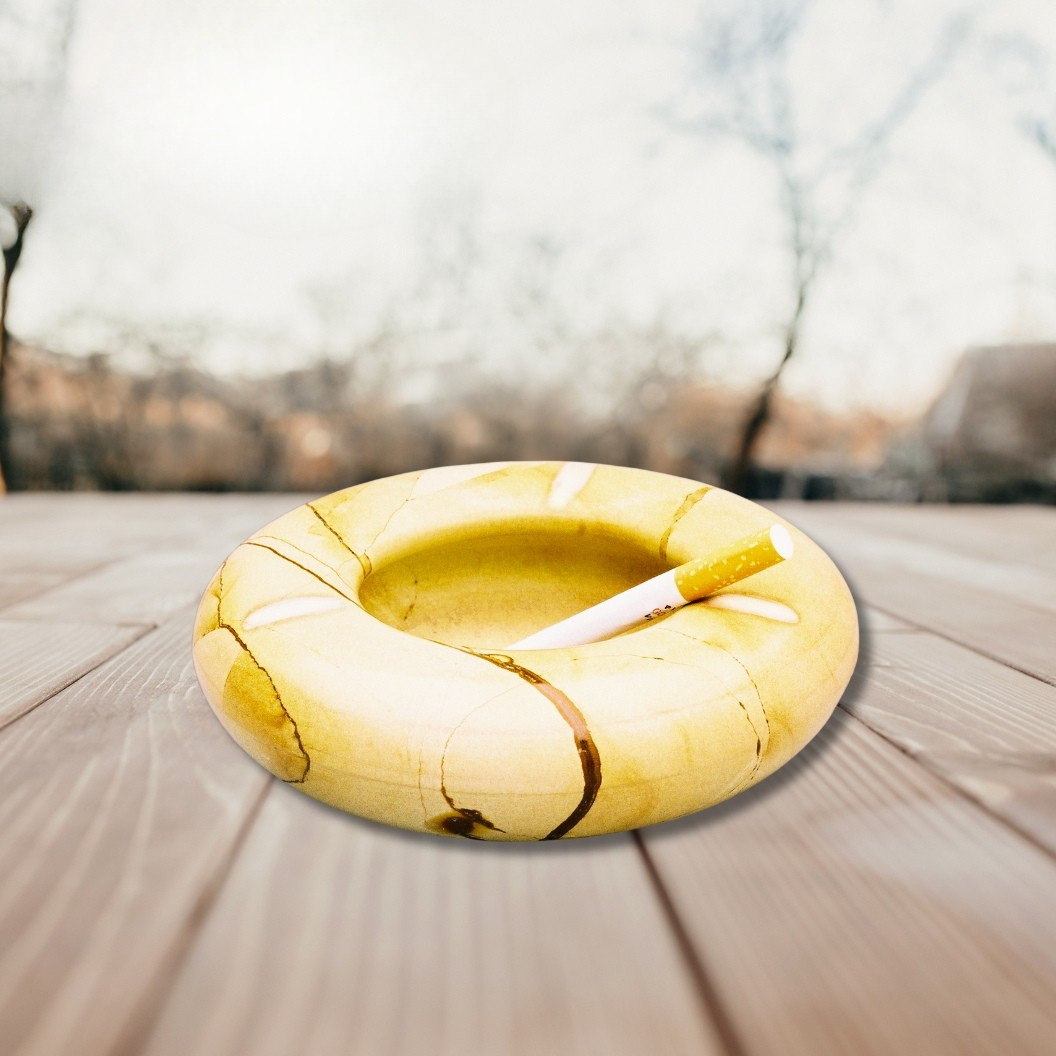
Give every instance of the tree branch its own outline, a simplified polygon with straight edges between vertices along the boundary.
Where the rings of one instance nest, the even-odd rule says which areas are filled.
[[[767,163],[777,180],[784,223],[793,298],[784,326],[780,359],[751,403],[724,483],[733,490],[744,490],[758,442],[769,422],[774,398],[783,372],[800,347],[803,318],[815,285],[840,236],[845,232],[868,187],[882,171],[884,150],[896,131],[906,123],[959,52],[974,25],[979,3],[949,18],[921,63],[911,70],[872,119],[863,122],[847,141],[827,144],[820,161],[807,166],[808,153],[802,142],[796,108],[797,98],[789,67],[791,49],[804,25],[811,0],[759,0],[734,6],[710,26],[701,50],[703,68],[720,111],[700,125],[740,141]],[[826,205],[833,188],[839,192],[835,204]],[[1042,145],[1056,152],[1056,143],[1042,139]]]
[[[6,482],[10,480],[11,467],[6,392],[6,370],[8,362],[10,337],[6,321],[11,279],[16,269],[22,252],[25,233],[33,214],[33,209],[23,202],[18,202],[8,208],[15,223],[15,237],[3,250],[3,274],[0,280],[0,494],[6,489]]]

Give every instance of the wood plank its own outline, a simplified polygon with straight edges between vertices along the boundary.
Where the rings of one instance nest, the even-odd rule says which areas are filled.
[[[2,496],[0,507],[0,612],[21,619],[106,620],[110,622],[158,622],[176,607],[192,601],[193,590],[174,591],[162,605],[153,604],[150,596],[127,586],[118,595],[116,583],[111,586],[109,567],[132,561],[132,570],[149,568],[154,554],[167,552],[189,558],[191,552],[205,551],[203,563],[188,565],[191,578],[202,579],[202,568],[215,567],[250,533],[303,501],[300,495],[179,495],[64,493],[41,492]],[[107,614],[119,596],[120,615],[114,619]],[[72,605],[68,615],[63,610],[63,599],[69,597]],[[90,583],[74,586],[83,577]]]
[[[169,538],[192,539],[209,527],[226,532],[257,521],[263,517],[276,517],[309,499],[309,495],[297,493],[225,493],[221,494],[176,492],[139,493],[93,492],[24,492],[9,494],[0,499],[0,539],[8,540],[8,529],[42,531],[49,536],[73,540],[83,535],[94,536],[98,531],[115,540],[133,541],[141,536],[141,528],[146,524],[149,535],[165,534]]]
[[[914,632],[918,630],[914,625],[861,602],[856,599],[861,630],[863,637],[876,633],[880,634]]]
[[[808,525],[810,535],[824,547],[845,575],[856,597],[865,597],[871,605],[922,628],[939,633],[1020,670],[1056,684],[1056,607],[1050,608],[1049,585],[1040,574],[1037,589],[1028,589],[1032,578],[1026,569],[1010,564],[979,572],[982,561],[942,554],[938,546],[908,543],[883,537],[857,527],[839,530],[820,522]],[[1001,569],[1008,568],[1008,582],[1002,587]],[[979,583],[971,579],[977,571]]]
[[[665,1054],[703,1054],[724,1052],[709,1026],[635,845],[627,835],[550,845],[493,845],[404,833],[342,815],[282,786],[274,787],[219,898],[177,978],[143,1053],[278,1056],[297,1051],[405,1054],[526,1053],[641,1053],[659,1046]]]
[[[225,870],[242,831],[270,779],[234,745],[209,711],[192,673],[187,640],[190,612],[184,612],[0,732],[0,845],[6,849],[0,880],[0,1015],[6,1056],[52,1056],[56,1053],[109,1054],[117,1050],[155,980],[178,949],[189,920],[200,911]]]
[[[1056,507],[1024,506],[995,506],[863,504],[855,503],[829,505],[789,503],[782,505],[790,518],[815,521],[819,518],[832,527],[860,526],[898,538],[938,543],[943,549],[983,558],[994,563],[1005,563],[1011,558],[1017,563],[1056,573]]]
[[[101,621],[114,624],[161,622],[177,609],[196,602],[226,555],[255,530],[297,504],[298,496],[280,495],[219,496],[110,495],[74,505],[72,514],[59,513],[67,496],[50,495],[51,502],[37,502],[30,523],[45,525],[36,536],[23,525],[19,532],[21,558],[28,564],[56,562],[56,568],[69,568],[71,548],[80,555],[81,565],[105,551],[109,557],[95,571],[88,570],[50,589],[35,592],[32,598],[3,608],[4,618],[23,620]],[[81,520],[85,532],[73,532],[71,525]]]
[[[201,699],[187,661],[189,608],[0,732],[0,1035],[5,1056],[130,1052],[269,1052],[314,1046],[325,1051],[553,1052],[638,1051],[775,1054],[1049,1054],[1056,1031],[1056,913],[1053,688],[1003,664],[1056,673],[1046,608],[1051,556],[1049,511],[947,508],[941,513],[814,506],[812,523],[859,593],[865,657],[840,712],[804,756],[756,789],[698,817],[651,830],[642,837],[674,909],[659,902],[653,878],[627,836],[549,846],[494,847],[401,834],[347,818],[272,782],[227,739]],[[0,620],[0,696],[23,675],[19,664],[54,631],[56,613],[79,613],[77,628],[59,631],[90,667],[95,621],[164,613],[197,597],[210,573],[195,563],[221,557],[252,530],[302,500],[296,497],[134,496],[12,496],[0,502],[0,583],[31,583],[36,617]],[[1011,579],[993,570],[1007,539],[1033,544],[1010,561]],[[946,523],[966,526],[943,553]],[[106,634],[141,631],[98,624],[100,649]],[[926,625],[970,648],[912,628]],[[704,1005],[724,1024],[718,1037]]]
[[[214,505],[188,502],[198,516],[192,520],[185,510],[160,496],[117,497],[92,535],[92,547],[104,541],[111,558],[103,565],[4,609],[5,618],[28,620],[102,621],[110,623],[158,623],[176,610],[196,602],[224,558],[251,532],[296,503],[289,495],[251,496],[241,505],[215,500],[216,516],[206,514]],[[50,560],[62,547],[55,534],[44,532],[35,545],[36,561]],[[50,515],[50,522],[60,522],[65,533],[69,517]]]
[[[54,570],[39,569],[35,570],[11,571],[0,571],[0,610],[52,588],[67,579],[69,574]]]
[[[164,515],[175,511],[165,509],[164,505],[145,501],[143,496],[120,496],[95,494],[15,493],[0,500],[0,570],[11,571],[46,569],[77,573],[106,564],[122,555],[144,549],[164,523]]]
[[[156,548],[214,545],[223,555],[254,530],[302,502],[303,496],[280,494],[214,496],[170,494],[22,493],[5,496],[0,503],[0,571],[61,570],[77,573]]]
[[[1031,540],[1030,545],[1013,532],[993,533],[991,554],[980,547],[962,548],[957,545],[958,529],[951,524],[949,540],[939,533],[933,538],[913,538],[905,533],[895,534],[876,522],[880,518],[868,518],[862,515],[846,524],[830,516],[817,523],[817,512],[799,509],[800,519],[807,524],[813,512],[814,532],[808,533],[830,541],[833,548],[856,567],[863,561],[894,571],[970,586],[987,597],[999,597],[1056,614],[1056,571],[1040,567],[1031,559],[1033,555],[1056,550],[1056,517],[1046,546],[1039,540]],[[900,524],[912,524],[915,519],[908,516]]]
[[[845,700],[845,706],[865,723],[993,811],[1056,852],[1056,687],[1011,669],[959,645],[926,634],[885,635],[874,648],[884,661]]]
[[[113,624],[159,623],[176,611],[197,603],[230,548],[213,546],[207,548],[172,550],[157,548],[113,563],[97,571],[86,574],[4,610],[4,618],[28,621],[103,621]]]
[[[818,739],[780,774],[727,804],[690,819],[645,831],[644,840],[696,952],[729,1014],[742,1050],[755,1056],[842,1056],[926,1052],[931,1056],[1049,1056],[1056,1033],[1056,861],[988,815],[839,709]]]
[[[146,631],[144,626],[115,626],[99,623],[52,622],[43,628],[40,623],[0,619],[0,727],[8,724],[123,649]]]

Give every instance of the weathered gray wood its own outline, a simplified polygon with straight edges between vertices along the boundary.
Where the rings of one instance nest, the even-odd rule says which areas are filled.
[[[1056,614],[1056,569],[1040,566],[1036,558],[1043,556],[1047,559],[1056,549],[1056,514],[1055,510],[1047,543],[1033,534],[1024,537],[1017,524],[1008,523],[1000,534],[996,528],[981,536],[977,528],[971,545],[963,545],[956,522],[949,524],[947,532],[922,532],[911,534],[906,527],[898,534],[870,524],[861,513],[857,519],[843,521],[831,516],[816,525],[820,539],[831,540],[838,553],[856,564],[861,561],[906,573],[908,577],[921,576],[969,586],[987,598],[998,597]],[[819,518],[819,510],[808,507],[798,507],[795,514],[804,525]],[[914,525],[914,519],[907,517],[897,523]]]
[[[20,571],[0,571],[0,612],[14,604],[50,589],[69,578],[67,573],[45,569]]]
[[[911,632],[917,629],[914,625],[873,607],[859,602],[858,607],[860,626],[863,637],[875,633]]]
[[[643,833],[650,860],[635,856],[634,836],[549,846],[495,847],[400,834],[334,813],[271,781],[228,740],[197,691],[188,659],[191,606],[219,561],[246,535],[304,499],[300,496],[13,495],[0,500],[0,700],[31,709],[0,732],[0,1047],[6,1056],[113,1053],[374,1052],[717,1052],[751,1054],[1049,1054],[1056,1031],[1055,693],[1056,671],[1056,510],[780,504],[843,566],[858,597],[865,653],[842,709],[812,749],[762,786],[707,814]],[[132,644],[141,626],[170,614],[169,623]]]
[[[798,516],[805,530],[825,548],[844,573],[856,594],[868,599],[869,604],[922,628],[932,630],[1039,678],[1056,684],[1056,600],[1051,596],[1056,579],[1009,561],[1003,566],[991,565],[979,559],[943,552],[938,544],[901,541],[856,527],[835,527],[814,509],[805,517],[799,507],[787,511],[792,521]]]
[[[0,570],[48,569],[77,573],[106,564],[129,553],[138,552],[158,539],[166,530],[166,520],[170,519],[173,539],[180,531],[187,542],[186,509],[181,516],[173,502],[147,501],[155,497],[132,495],[117,496],[82,493],[66,495],[32,493],[9,495],[0,500]]]
[[[761,1056],[928,1053],[932,1056],[1049,1056],[1056,1033],[1056,862],[839,709],[819,739],[783,772],[738,799],[695,818],[645,831],[644,841],[745,1052]]]
[[[124,495],[29,493],[0,497],[0,571],[59,570],[78,573],[153,549],[174,549],[215,545],[222,555],[257,528],[299,504],[304,497],[291,495],[247,495],[233,496],[128,494]]]
[[[721,1053],[632,839],[625,835],[569,844],[500,846],[407,834],[351,819],[278,785],[272,792],[169,995],[144,1053],[154,1056],[208,1053],[212,1056],[283,1056],[289,1052],[433,1054],[643,1053],[658,1045],[666,1055]]]
[[[892,538],[925,541],[937,544],[944,550],[980,557],[997,564],[1010,562],[1056,572],[1056,507],[1028,506],[992,506],[865,504],[851,503],[843,504],[781,503],[781,509],[790,519],[840,528],[854,525]]]
[[[58,622],[50,623],[44,631],[39,623],[0,619],[0,727],[4,726],[51,696],[126,647],[146,631],[146,627]]]
[[[1009,668],[958,645],[926,634],[885,635],[874,647],[882,662],[846,701],[848,709],[876,731],[1056,853],[1056,687]]]
[[[0,1019],[5,1056],[53,1056],[57,1053],[110,1054],[135,1023],[152,986],[178,948],[186,928],[226,870],[228,859],[269,778],[230,741],[205,705],[191,670],[187,641],[189,613],[184,613],[0,732],[0,845],[4,850],[4,867],[0,874]]]
[[[114,624],[158,623],[174,612],[196,602],[231,548],[201,547],[181,550],[156,549],[117,561],[95,572],[88,573],[4,610],[5,618],[50,622],[55,620],[102,621]]]
[[[107,522],[101,516],[86,518],[94,525],[90,547],[105,546],[110,558],[95,571],[87,571],[3,610],[4,617],[25,620],[104,621],[110,623],[149,623],[161,621],[176,610],[196,601],[225,557],[248,535],[296,503],[290,496],[249,496],[240,506],[227,497],[203,505],[202,497],[183,497],[194,516],[168,496],[120,497]],[[63,526],[58,535],[44,531],[34,550],[38,561],[52,561],[61,549],[67,518],[51,516]],[[70,546],[84,545],[73,539]],[[40,519],[49,520],[41,510]]]

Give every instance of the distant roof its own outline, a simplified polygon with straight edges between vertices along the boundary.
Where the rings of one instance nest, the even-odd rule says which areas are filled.
[[[925,416],[925,435],[929,445],[943,463],[970,462],[975,468],[1022,472],[1046,478],[1056,478],[1056,343],[976,347],[965,351],[948,384]]]

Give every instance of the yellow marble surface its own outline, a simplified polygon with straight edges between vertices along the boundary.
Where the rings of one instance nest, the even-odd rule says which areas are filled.
[[[794,557],[712,597],[607,641],[565,649],[513,650],[508,644],[652,576],[782,521],[752,502],[690,480],[618,467],[552,462],[445,467],[375,481],[310,502],[260,530],[229,556],[202,597],[194,631],[194,658],[200,681],[216,714],[235,740],[268,770],[312,796],[358,815],[407,828],[481,839],[532,840],[601,834],[667,820],[723,800],[769,775],[801,749],[825,722],[850,678],[857,657],[858,631],[854,601],[837,569],[820,549],[793,526]]]

